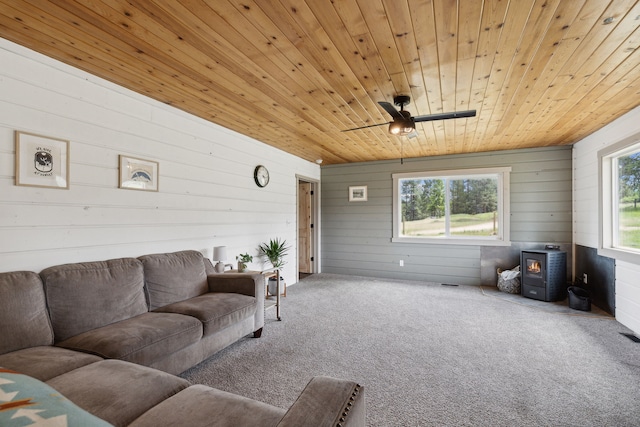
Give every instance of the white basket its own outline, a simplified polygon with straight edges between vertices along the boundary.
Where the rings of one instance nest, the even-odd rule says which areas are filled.
[[[520,271],[520,265],[511,270],[506,270],[502,271],[499,267],[497,270],[498,278],[497,286],[499,290],[506,293],[517,294],[521,294]]]

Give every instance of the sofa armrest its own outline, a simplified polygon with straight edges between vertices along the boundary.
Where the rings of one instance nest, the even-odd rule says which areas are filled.
[[[211,292],[238,293],[255,297],[265,295],[265,280],[263,275],[258,273],[254,274],[236,273],[226,273],[224,274],[212,274],[207,276],[208,284],[210,293]]]
[[[337,426],[364,427],[366,423],[365,416],[366,409],[365,404],[364,387],[354,382],[327,377],[314,377],[308,384],[277,426],[278,427],[333,427]]]
[[[226,273],[222,274],[211,274],[207,276],[209,292],[232,293],[237,293],[250,296],[255,297],[257,303],[257,307],[254,316],[254,337],[259,338],[261,335],[265,317],[265,279],[263,275],[259,273],[252,274],[242,273]]]

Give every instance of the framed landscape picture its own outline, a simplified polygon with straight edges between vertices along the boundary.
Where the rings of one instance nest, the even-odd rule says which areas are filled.
[[[65,189],[69,189],[69,151],[70,141],[23,132],[15,131],[15,167],[16,171],[15,180],[16,185]]]
[[[158,172],[159,166],[158,162],[121,155],[119,157],[119,187],[127,189],[147,191],[158,191]]]
[[[350,186],[349,189],[349,201],[352,202],[363,201],[367,201],[368,197],[367,194],[367,186]]]

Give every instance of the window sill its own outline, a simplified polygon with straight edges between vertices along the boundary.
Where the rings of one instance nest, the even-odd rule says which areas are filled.
[[[640,265],[640,254],[638,253],[612,248],[599,248],[597,252],[599,255],[634,264]]]
[[[467,239],[445,238],[440,239],[434,238],[410,237],[395,237],[390,240],[393,243],[429,244],[442,245],[456,245],[479,246],[511,246],[510,241],[507,241],[495,239]]]

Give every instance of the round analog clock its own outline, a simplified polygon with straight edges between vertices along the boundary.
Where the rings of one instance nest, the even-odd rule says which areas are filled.
[[[256,184],[260,187],[265,187],[269,182],[269,173],[265,166],[261,165],[256,166],[256,167],[254,171],[254,177]]]

